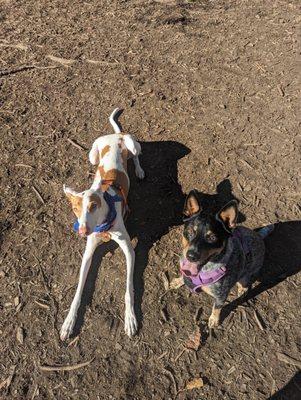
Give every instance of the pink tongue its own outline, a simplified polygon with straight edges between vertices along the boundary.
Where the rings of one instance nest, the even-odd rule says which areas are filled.
[[[190,271],[191,275],[197,275],[199,271],[198,265],[199,264],[195,262],[191,262],[185,258],[186,259],[183,259],[181,267],[183,270],[187,270]]]

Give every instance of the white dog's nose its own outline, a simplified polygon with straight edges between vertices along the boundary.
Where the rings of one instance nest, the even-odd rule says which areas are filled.
[[[79,235],[81,236],[85,236],[89,235],[90,231],[90,229],[84,224],[85,225],[81,225],[79,228]]]

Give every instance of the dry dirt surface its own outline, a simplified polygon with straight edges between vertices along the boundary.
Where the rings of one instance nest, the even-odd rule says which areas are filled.
[[[300,355],[300,280],[301,256],[300,154],[299,53],[300,1],[279,0],[151,1],[32,1],[2,0],[0,17],[1,151],[1,253],[0,276],[0,398],[5,399],[190,400],[296,400],[301,398]],[[107,246],[96,251],[73,338],[66,343],[60,342],[59,331],[75,291],[85,241],[72,232],[73,216],[62,189],[64,183],[82,191],[90,185],[94,169],[88,162],[88,150],[96,137],[112,131],[107,116],[117,106],[125,110],[120,119],[124,129],[134,134],[142,144],[141,162],[146,174],[145,181],[137,182],[131,165],[130,216],[126,224],[136,246],[135,291],[139,331],[131,340],[123,332],[125,262],[120,250]],[[209,338],[206,326],[212,303],[207,294],[193,295],[184,287],[168,291],[168,282],[177,277],[181,242],[181,212],[185,195],[194,186],[210,201],[222,202],[231,193],[239,199],[245,225],[254,228],[276,223],[276,230],[267,240],[266,260],[258,283],[245,302],[235,300],[235,290],[224,310],[221,325]],[[45,366],[60,366],[54,372],[40,369]],[[192,334],[195,343],[187,343]]]

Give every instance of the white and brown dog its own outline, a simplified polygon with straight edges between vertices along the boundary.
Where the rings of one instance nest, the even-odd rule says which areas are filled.
[[[115,119],[120,110],[115,109],[109,119],[116,134],[107,135],[96,139],[89,154],[89,160],[94,165],[99,165],[91,188],[79,194],[70,188],[64,187],[65,194],[72,204],[72,208],[78,220],[74,227],[80,235],[88,238],[81,266],[78,286],[68,314],[61,328],[60,335],[62,340],[67,339],[72,333],[81,299],[82,294],[94,251],[100,243],[112,239],[117,243],[125,254],[127,270],[125,301],[125,333],[131,337],[137,330],[137,324],[134,309],[134,297],[133,278],[135,255],[129,236],[124,225],[123,216],[127,205],[126,201],[129,188],[129,178],[127,172],[127,158],[132,157],[134,162],[136,175],[139,179],[144,179],[144,172],[140,165],[138,157],[141,152],[141,146],[131,135],[122,133]]]

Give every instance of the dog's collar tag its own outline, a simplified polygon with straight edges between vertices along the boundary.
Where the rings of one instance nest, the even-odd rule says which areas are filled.
[[[120,196],[116,195],[112,196],[107,191],[103,194],[106,202],[109,208],[109,211],[106,218],[104,222],[96,226],[93,231],[95,233],[101,233],[106,232],[111,229],[115,221],[117,213],[116,210],[115,204],[116,202],[120,202],[123,200]],[[74,231],[78,232],[79,228],[79,224],[78,220],[76,220],[73,226]]]

